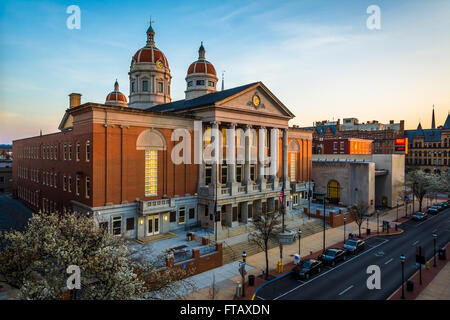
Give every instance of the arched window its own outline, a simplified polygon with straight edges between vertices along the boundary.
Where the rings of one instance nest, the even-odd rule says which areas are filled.
[[[290,180],[292,181],[296,181],[296,172],[297,158],[297,154],[299,154],[300,150],[299,144],[298,144],[297,140],[293,139],[295,140],[291,140],[288,146],[289,160],[289,170]]]
[[[80,150],[81,152],[80,144],[81,143],[77,142],[76,147],[76,161],[80,161]]]
[[[158,151],[166,150],[166,141],[163,135],[158,130],[149,129],[142,132],[139,136],[136,143],[136,149],[145,151],[144,155],[145,159],[144,177],[145,197],[157,195],[158,165]]]
[[[91,151],[90,146],[90,142],[88,139],[86,142],[86,162],[89,162],[90,160],[90,153]]]

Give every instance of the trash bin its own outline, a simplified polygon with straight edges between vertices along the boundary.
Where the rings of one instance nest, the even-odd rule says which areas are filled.
[[[187,233],[187,241],[191,241],[192,239],[192,233],[188,232],[190,233]]]
[[[446,260],[446,249],[444,248],[440,248],[438,252],[439,261],[440,260]]]
[[[255,275],[249,275],[248,278],[248,282],[249,286],[254,286],[255,280]]]
[[[371,229],[367,229],[366,234],[369,235],[371,234]]]
[[[414,289],[414,282],[410,280],[408,280],[406,284],[407,291],[412,292]]]

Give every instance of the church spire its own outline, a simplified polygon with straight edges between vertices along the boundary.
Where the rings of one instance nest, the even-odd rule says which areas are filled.
[[[434,106],[433,104],[432,119],[432,123],[431,128],[433,129],[437,128],[435,126],[435,115],[434,110]]]

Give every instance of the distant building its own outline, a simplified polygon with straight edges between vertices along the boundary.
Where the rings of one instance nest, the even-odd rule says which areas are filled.
[[[359,201],[364,201],[370,206],[369,213],[374,211],[375,207],[395,207],[397,203],[402,204],[402,191],[404,187],[405,163],[405,156],[400,154],[384,155],[344,155],[334,154],[332,155],[313,155],[313,168],[312,172],[315,192],[325,192],[332,203],[348,206],[355,204]]]
[[[339,118],[337,121],[319,121],[314,124],[314,126],[305,128],[306,129],[313,129],[313,154],[324,154],[325,141],[328,139],[342,139],[351,138],[372,140],[372,154],[393,154],[395,150],[395,138],[404,138],[404,120],[400,120],[400,122],[396,123],[392,120],[387,124],[380,123],[375,120],[360,124],[357,118],[344,118],[342,125]]]
[[[408,153],[406,157],[406,170],[421,169],[427,172],[431,172],[440,173],[449,169],[450,165],[450,114],[449,114],[443,126],[439,126],[438,128],[423,129],[420,122],[416,130],[405,130],[405,137],[408,138]],[[432,127],[435,122],[434,117],[434,110],[433,108]]]
[[[8,160],[12,158],[12,145],[8,145],[2,144],[0,146],[0,160]]]
[[[361,139],[353,138],[333,138],[331,139],[327,139],[323,140],[323,154],[372,154],[372,140]]]

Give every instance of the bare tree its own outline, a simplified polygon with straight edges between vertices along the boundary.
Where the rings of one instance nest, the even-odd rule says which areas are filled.
[[[216,300],[218,291],[218,289],[216,285],[215,276],[214,272],[210,288],[209,289],[209,299],[212,300]]]
[[[368,203],[361,200],[360,200],[354,205],[349,207],[348,210],[352,218],[358,226],[359,233],[359,237],[361,237],[361,227],[364,220],[368,215],[367,214],[369,208],[369,204]]]
[[[260,211],[254,217],[252,223],[254,231],[249,234],[248,238],[249,242],[256,244],[259,247],[265,252],[266,267],[265,278],[266,280],[268,278],[269,270],[269,262],[268,258],[269,242],[271,240],[275,240],[278,234],[281,230],[281,226],[280,215],[277,211],[262,215]]]

